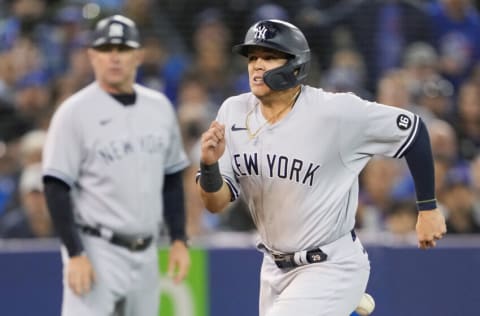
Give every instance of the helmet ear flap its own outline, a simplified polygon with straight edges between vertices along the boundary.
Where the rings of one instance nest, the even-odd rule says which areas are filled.
[[[277,68],[275,68],[264,73],[263,80],[270,89],[275,90],[281,90],[288,89],[294,87],[299,84],[307,77],[308,69],[308,63],[300,63],[297,57],[287,62],[287,64]]]
[[[264,73],[263,80],[270,89],[275,90],[282,90],[287,89],[293,87],[298,84],[292,65],[287,64],[282,66],[268,71]]]

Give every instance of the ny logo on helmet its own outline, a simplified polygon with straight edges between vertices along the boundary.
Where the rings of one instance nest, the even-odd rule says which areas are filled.
[[[260,24],[256,27],[254,35],[254,39],[258,41],[263,41],[269,39],[273,37],[275,33],[275,30],[271,25],[263,24],[264,23]]]
[[[122,24],[116,23],[112,23],[109,28],[109,32],[108,36],[111,37],[123,37],[124,35],[124,30]]]
[[[254,38],[257,40],[262,40],[262,41],[266,39],[266,34],[268,30],[264,25],[260,25],[256,28]]]

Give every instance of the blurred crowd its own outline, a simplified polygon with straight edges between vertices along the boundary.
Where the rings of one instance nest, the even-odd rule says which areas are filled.
[[[177,111],[185,146],[192,163],[185,176],[188,233],[192,238],[219,231],[254,231],[253,224],[243,202],[237,200],[224,214],[212,215],[204,210],[195,189],[194,175],[198,167],[199,157],[198,139],[213,119],[223,100],[231,95],[249,91],[245,60],[231,54],[231,45],[242,42],[243,34],[254,21],[270,18],[288,20],[301,28],[309,40],[313,54],[309,84],[333,92],[352,92],[366,99],[411,110],[421,116],[429,129],[436,170],[436,193],[441,209],[447,217],[448,234],[480,233],[480,17],[477,2],[469,0],[323,0],[269,1],[241,0],[211,1],[99,0],[92,2],[84,0],[0,0],[0,238],[39,238],[55,236],[46,208],[41,177],[41,152],[52,113],[66,98],[92,81],[93,77],[85,50],[89,42],[89,30],[98,19],[114,13],[121,13],[135,20],[140,30],[146,59],[139,70],[137,82],[167,94]],[[366,232],[390,232],[395,238],[408,240],[415,231],[416,213],[414,184],[404,161],[374,156],[360,176],[361,188],[356,229]]]

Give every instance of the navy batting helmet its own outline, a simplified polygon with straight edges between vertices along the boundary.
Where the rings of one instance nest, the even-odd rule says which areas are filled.
[[[233,47],[233,52],[238,53],[244,56],[248,56],[249,47],[258,46],[268,48],[285,53],[289,56],[288,62],[282,66],[265,72],[264,77],[264,82],[273,90],[281,90],[293,87],[304,81],[308,74],[308,68],[310,60],[310,49],[307,41],[303,33],[295,26],[287,22],[279,20],[272,19],[260,21],[251,26],[247,32],[245,38],[244,43]]]
[[[97,47],[108,44],[125,45],[134,48],[140,47],[139,33],[134,22],[130,19],[121,15],[114,15],[103,19],[98,22],[94,31],[91,47]]]

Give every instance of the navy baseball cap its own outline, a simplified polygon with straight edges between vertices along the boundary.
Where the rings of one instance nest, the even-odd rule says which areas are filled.
[[[134,48],[140,48],[140,42],[139,33],[134,21],[122,15],[114,15],[103,19],[98,22],[94,31],[91,46],[94,48],[109,44],[122,45]]]

